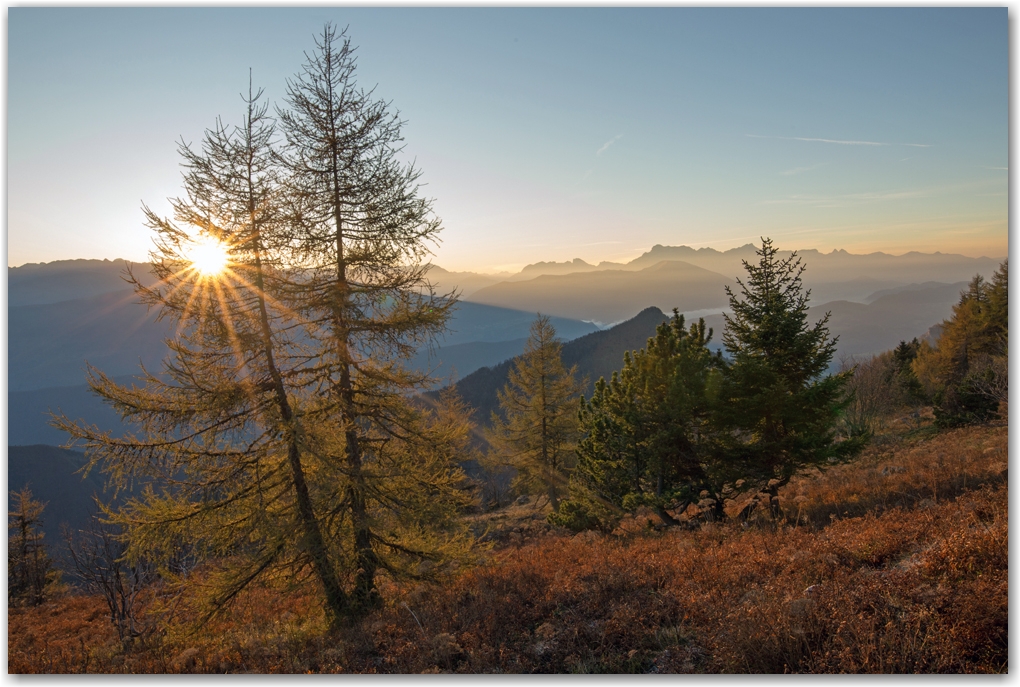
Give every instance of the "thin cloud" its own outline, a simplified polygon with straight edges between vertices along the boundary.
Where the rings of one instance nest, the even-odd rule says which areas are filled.
[[[618,140],[622,138],[622,134],[620,134],[611,139],[602,145],[596,152],[596,156],[601,156],[601,154],[607,150]]]
[[[1002,182],[989,180],[971,182],[908,190],[898,190],[845,194],[824,195],[796,194],[783,198],[763,200],[760,204],[771,205],[795,205],[834,208],[882,202],[905,200],[949,193],[965,192],[971,195],[978,195],[974,191],[983,187],[996,186]]]
[[[868,141],[819,138],[799,137],[767,136],[763,135],[745,134],[745,136],[753,138],[787,140],[809,142],[817,142],[842,145],[869,146],[877,147],[894,146],[900,146],[926,148],[933,147],[929,144],[903,143],[893,143]]]
[[[764,200],[763,204],[774,205],[800,205],[822,207],[843,207],[850,205],[902,200],[927,196],[931,194],[933,190],[916,190],[912,191],[896,191],[833,195],[828,196],[806,195],[794,195],[782,199]]]
[[[799,167],[784,171],[779,173],[785,176],[791,176],[796,175],[816,169],[824,166],[829,163],[820,163],[815,165],[804,167]]]

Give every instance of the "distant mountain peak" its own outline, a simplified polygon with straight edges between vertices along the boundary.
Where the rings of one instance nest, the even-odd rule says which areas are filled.
[[[642,268],[641,272],[658,272],[662,271],[681,272],[694,272],[710,274],[718,274],[687,261],[674,259],[664,259]]]
[[[655,318],[659,320],[666,316],[661,309],[655,306],[650,306],[640,311],[636,316],[630,319],[633,320],[641,320],[649,318]]]
[[[580,258],[576,258],[571,261],[558,262],[554,261],[544,261],[527,265],[521,271],[521,273],[534,272],[542,272],[553,271],[558,272],[568,269],[580,269],[585,270],[594,269],[597,267],[588,263]]]
[[[652,264],[664,260],[717,259],[736,255],[740,256],[753,254],[757,249],[754,244],[750,243],[724,251],[723,252],[711,247],[704,247],[696,249],[686,245],[670,246],[659,244],[654,245],[651,249],[629,263],[629,267]]]

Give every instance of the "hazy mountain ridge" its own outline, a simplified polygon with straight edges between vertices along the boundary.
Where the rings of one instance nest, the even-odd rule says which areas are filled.
[[[695,249],[688,246],[656,246],[626,264],[606,262],[593,265],[580,259],[566,262],[539,262],[528,265],[519,273],[466,293],[466,299],[525,311],[540,309],[545,313],[604,323],[624,321],[651,304],[669,312],[674,306],[685,312],[707,309],[725,303],[724,299],[703,299],[679,273],[672,283],[660,275],[657,280],[645,271],[663,262],[680,262],[715,274],[720,284],[734,285],[735,279],[744,275],[743,261],[756,261],[755,245],[747,244],[724,252],[707,247]],[[956,254],[911,252],[898,256],[885,253],[855,254],[839,249],[826,253],[813,249],[796,251],[806,269],[803,275],[805,287],[811,290],[815,303],[842,300],[861,302],[877,291],[893,289],[913,283],[966,281],[978,273],[989,278],[1002,260],[985,257],[974,258]],[[781,257],[791,256],[793,250],[779,251]],[[643,274],[639,277],[622,277],[621,273]]]
[[[633,318],[606,330],[601,330],[562,344],[562,359],[568,369],[576,364],[578,379],[586,379],[585,394],[589,393],[596,380],[603,376],[609,378],[613,372],[622,366],[623,355],[625,351],[643,348],[659,324],[668,318],[659,308],[649,307]],[[488,425],[491,413],[498,409],[497,391],[505,386],[514,359],[508,359],[494,366],[478,369],[452,385],[460,397],[475,410],[474,420],[481,425]],[[439,392],[429,392],[426,397],[435,398]]]
[[[31,265],[11,270],[10,286],[17,285],[21,301],[32,300],[30,286],[41,284],[41,295],[33,300],[44,300],[68,294],[76,295],[76,299],[11,306],[8,311],[8,387],[10,391],[76,386],[84,383],[86,360],[110,376],[137,374],[140,362],[156,373],[167,351],[163,340],[173,332],[170,322],[156,322],[157,312],[138,302],[138,297],[119,276],[127,263],[123,261],[63,261],[44,265]],[[437,341],[437,348],[476,342],[498,343],[526,338],[537,311],[520,311],[461,301],[450,320],[448,329]],[[598,330],[593,324],[569,318],[553,317],[554,326],[568,339]],[[498,362],[494,353],[475,362],[453,362],[461,375],[483,364]],[[78,293],[104,289],[119,282],[118,289],[84,297]]]
[[[145,285],[150,285],[156,281],[145,263],[134,263],[122,259],[108,260],[79,259],[57,261],[46,263],[30,263],[17,267],[8,268],[8,307],[57,303],[63,301],[84,299],[111,292],[130,290],[130,286],[124,279],[129,268]]]
[[[410,361],[410,367],[421,370],[429,369],[437,380],[437,386],[445,386],[481,368],[495,365],[503,361],[521,354],[527,341],[526,337],[509,341],[491,342],[482,341],[444,346],[434,352],[422,351]]]
[[[81,452],[50,446],[34,445],[22,446],[14,445],[8,447],[8,503],[11,508],[10,492],[28,486],[36,500],[46,504],[43,514],[42,530],[45,534],[45,542],[51,556],[60,556],[65,549],[60,529],[65,525],[74,530],[82,527],[93,510],[93,494],[109,501],[110,494],[105,492],[105,478],[94,471],[84,478],[80,471],[86,463],[85,455]]]
[[[439,294],[447,295],[451,291],[456,290],[461,297],[465,297],[480,289],[511,277],[512,273],[482,274],[483,273],[449,271],[437,265],[431,265],[427,273],[428,278]]]
[[[85,358],[109,375],[127,380],[139,371],[139,361],[157,373],[166,351],[163,340],[170,332],[168,323],[158,323],[119,277],[127,261],[75,260],[9,269],[9,285],[16,296],[8,312],[9,334],[8,423],[10,444],[62,443],[65,436],[48,426],[47,410],[58,410],[116,430],[120,418],[91,394],[84,384]],[[605,316],[600,321],[628,321],[627,308],[643,315],[651,307],[663,319],[674,306],[688,312],[699,309],[715,332],[714,346],[720,344],[724,321],[719,313],[728,305],[723,286],[735,284],[718,273],[685,261],[659,261],[638,269],[593,270],[490,285],[491,293],[524,294],[538,308],[518,309],[461,300],[448,330],[431,353],[423,351],[410,362],[417,369],[432,368],[442,385],[455,378],[466,389],[482,377],[495,374],[498,388],[504,383],[509,360],[521,352],[536,311],[550,315],[562,339],[576,343],[565,345],[565,358],[600,338],[588,338],[598,327],[577,317],[556,317],[559,308],[573,307],[572,302],[595,304]],[[906,256],[909,263],[951,262],[966,276],[955,283],[928,280],[909,283],[865,275],[845,282],[825,282],[812,288],[811,322],[831,311],[830,331],[840,336],[839,355],[861,355],[888,350],[901,340],[936,332],[938,323],[947,318],[978,261],[987,260],[915,253]],[[581,374],[607,375],[621,366],[623,350],[642,348],[659,320],[641,329],[624,347],[607,345],[599,349],[602,363],[581,366]],[[682,255],[710,260],[738,258],[754,246],[726,251],[656,246],[644,256]],[[827,271],[817,266],[818,256],[809,251],[804,278]],[[494,406],[494,389],[482,393],[483,419]],[[21,305],[13,303],[83,294],[77,299]],[[642,283],[646,291],[626,289],[628,283]],[[578,316],[591,311],[567,310]],[[102,291],[113,284],[118,290]]]
[[[8,311],[8,339],[9,389],[15,391],[56,386],[65,386],[85,382],[85,359],[109,375],[123,375],[138,372],[140,362],[157,371],[166,350],[163,340],[172,332],[169,322],[156,322],[156,312],[139,303],[132,291],[121,290],[78,300],[12,307]]]
[[[727,302],[725,288],[735,283],[722,275],[683,261],[661,261],[640,270],[605,270],[557,275],[542,275],[526,281],[504,282],[481,289],[470,296],[473,302],[517,309],[535,309],[520,306],[541,305],[542,313],[605,323],[625,321],[651,305],[666,311],[678,306],[681,310],[698,310],[724,306]]]
[[[50,413],[62,413],[71,419],[80,419],[101,429],[113,431],[118,436],[125,427],[118,413],[92,392],[87,384],[83,384],[8,392],[8,445],[28,445],[33,444],[62,445],[70,439],[67,434],[50,425]],[[131,384],[137,381],[133,375],[113,377],[118,384]]]

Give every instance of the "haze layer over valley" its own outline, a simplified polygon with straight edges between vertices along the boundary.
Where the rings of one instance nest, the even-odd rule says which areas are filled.
[[[452,273],[434,265],[428,275],[440,293],[456,288],[462,297],[447,332],[431,350],[424,349],[410,362],[416,369],[432,369],[439,387],[470,376],[484,380],[483,367],[495,370],[493,379],[506,377],[506,361],[521,353],[536,313],[549,314],[560,338],[567,342],[625,322],[627,326],[598,340],[596,358],[587,360],[595,340],[571,354],[588,375],[608,374],[619,366],[624,351],[640,348],[659,322],[675,308],[692,319],[703,315],[715,332],[713,347],[720,346],[727,287],[735,287],[743,261],[755,258],[752,244],[727,251],[658,245],[629,263],[536,262],[513,274]],[[163,340],[173,332],[142,305],[122,278],[129,267],[147,283],[152,282],[145,266],[120,260],[70,260],[9,268],[9,444],[62,444],[67,436],[48,425],[48,412],[59,409],[107,427],[120,427],[116,414],[91,395],[85,383],[85,361],[114,377],[128,381],[142,366],[157,372],[167,351]],[[804,282],[812,291],[810,321],[831,312],[830,331],[840,337],[837,359],[874,354],[896,346],[900,341],[926,336],[930,328],[949,316],[961,290],[976,273],[989,278],[1001,259],[933,253],[855,255],[844,251],[803,250]],[[495,386],[485,383],[479,397],[485,417],[493,401]]]

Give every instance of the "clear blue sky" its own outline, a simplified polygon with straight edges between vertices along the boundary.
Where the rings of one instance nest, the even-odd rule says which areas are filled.
[[[628,260],[658,243],[730,248],[770,234],[782,248],[949,252],[998,257],[1007,254],[1008,36],[1006,8],[855,9],[557,9],[539,8],[75,9],[11,7],[8,11],[8,265],[79,257],[144,259],[151,239],[142,225],[141,202],[164,211],[166,197],[180,193],[177,140],[196,142],[219,115],[228,123],[239,120],[249,67],[272,101],[282,102],[286,78],[296,73],[325,21],[346,26],[359,50],[359,80],[403,113],[408,156],[416,158],[445,227],[435,262],[450,269],[513,269],[538,260]]]

